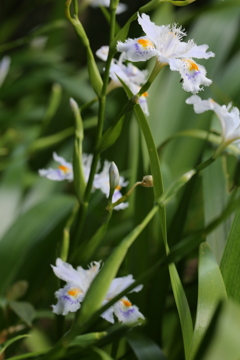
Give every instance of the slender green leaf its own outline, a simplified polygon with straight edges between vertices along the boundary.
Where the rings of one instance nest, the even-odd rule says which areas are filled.
[[[216,260],[213,255],[208,244],[206,243],[201,243],[199,250],[199,275],[197,315],[196,319],[194,332],[192,342],[191,350],[190,354],[189,359],[193,359],[199,346],[210,323],[214,313],[220,301],[227,298],[226,290],[220,270]]]
[[[146,336],[138,332],[132,332],[127,334],[127,340],[138,360],[165,360],[167,359],[163,352],[158,345],[149,338]]]
[[[220,267],[222,272],[222,274],[225,284],[228,296],[233,299],[240,304],[240,284],[239,280],[240,266],[240,260],[239,262],[240,254],[240,243],[239,239],[240,229],[240,207],[236,213],[231,229],[227,242],[223,255]]]
[[[206,341],[204,345],[200,350],[199,353],[195,359],[198,360],[239,360],[240,348],[239,336],[240,330],[240,310],[239,305],[229,301],[224,303],[217,317],[217,321],[213,328],[206,334]]]
[[[3,354],[7,347],[8,347],[15,342],[22,339],[31,336],[27,334],[23,334],[25,335],[20,335],[8,340],[0,345],[0,355]]]

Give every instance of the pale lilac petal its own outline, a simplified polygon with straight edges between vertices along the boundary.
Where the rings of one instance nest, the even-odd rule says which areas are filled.
[[[128,299],[125,297],[119,301],[115,304],[114,305],[114,313],[120,322],[127,324],[133,324],[137,322],[140,319],[144,320],[145,318],[141,312],[139,310],[137,306],[131,304]]]
[[[52,305],[53,312],[60,315],[66,315],[70,312],[74,312],[77,311],[80,307],[80,302],[83,300],[84,296],[82,290],[77,287],[68,284],[63,288],[62,288],[55,292],[55,295],[58,300],[56,305]]]
[[[205,76],[206,74],[206,70],[202,65],[196,64],[193,60],[187,59],[171,59],[169,65],[170,65],[170,69],[174,71],[179,71],[182,79],[183,81],[183,89],[186,91],[194,93],[194,94],[202,90],[201,85],[209,86],[212,82],[212,81]]]
[[[128,39],[123,43],[119,41],[117,44],[117,50],[124,53],[124,58],[130,61],[138,62],[139,61],[145,61],[157,55],[158,52],[157,52],[153,43],[146,37],[140,37],[142,38],[132,39]]]

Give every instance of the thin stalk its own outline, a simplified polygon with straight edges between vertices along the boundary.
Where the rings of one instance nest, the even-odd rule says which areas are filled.
[[[111,63],[113,56],[113,52],[109,51],[104,74],[103,83],[101,94],[99,98],[99,103],[98,120],[96,140],[96,149],[102,136],[104,119],[105,118],[106,96],[110,69]],[[92,187],[93,182],[100,156],[100,152],[96,151],[93,157],[93,160],[91,165],[91,169],[87,185],[84,196],[83,205],[80,210],[79,223],[77,234],[76,247],[78,244],[78,239],[80,239],[86,217],[88,206],[89,198],[91,193]],[[115,27],[116,9],[110,9],[110,26],[109,43],[111,43],[115,33]]]

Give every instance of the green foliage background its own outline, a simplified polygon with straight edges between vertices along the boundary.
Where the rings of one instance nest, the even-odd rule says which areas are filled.
[[[76,202],[73,183],[51,181],[38,177],[38,169],[50,167],[53,150],[70,161],[73,157],[74,131],[74,118],[69,105],[69,98],[73,97],[81,107],[95,97],[88,75],[85,49],[74,32],[64,13],[64,1],[43,1],[1,2],[0,60],[5,54],[11,57],[10,71],[0,90],[0,168],[1,172],[0,195],[0,305],[0,341],[6,359],[42,358],[47,359],[104,359],[233,360],[240,358],[239,335],[240,331],[239,238],[240,234],[239,209],[239,152],[228,149],[212,164],[196,175],[179,190],[166,206],[169,253],[166,257],[159,217],[155,216],[133,241],[133,229],[142,222],[155,205],[152,188],[137,188],[129,200],[129,209],[113,213],[108,229],[99,247],[87,253],[87,244],[100,225],[106,203],[103,195],[96,191],[91,196],[89,209],[80,240],[83,249],[71,263],[85,267],[93,260],[103,260],[105,272],[93,288],[77,320],[76,337],[69,342],[67,349],[61,352],[61,336],[69,329],[73,316],[69,316],[66,320],[52,314],[50,305],[55,303],[54,293],[60,286],[50,267],[59,255],[65,224]],[[197,116],[184,100],[190,95],[183,91],[178,74],[165,67],[149,90],[149,125],[160,157],[164,189],[168,189],[181,176],[211,156],[216,145],[208,136],[209,128],[219,131],[216,117],[210,111]],[[151,19],[158,25],[176,22],[187,29],[188,39],[194,39],[197,44],[207,44],[216,57],[202,61],[213,84],[199,95],[203,98],[212,98],[221,104],[232,103],[240,109],[240,94],[239,7],[238,0],[197,1],[185,7],[176,7],[169,3],[163,3],[150,13]],[[146,324],[132,329],[118,325],[111,326],[97,316],[91,321],[90,316],[98,307],[96,298],[102,296],[101,289],[105,281],[116,273],[121,277],[130,273],[145,286],[139,294],[131,294],[131,301],[138,306],[146,318]],[[135,115],[127,114],[120,136],[114,144],[101,154],[101,160],[115,161],[122,175],[129,179],[129,188],[150,172],[149,153]],[[108,24],[100,9],[87,8],[79,17],[89,38],[93,54],[100,46],[108,44]],[[83,150],[87,153],[93,152],[97,120],[97,103],[82,111],[84,130]],[[104,130],[110,127],[127,100],[123,87],[108,94]],[[129,4],[128,11],[116,18],[121,28],[131,15],[148,1],[135,1]],[[140,37],[141,29],[135,20],[130,27],[129,37]],[[71,239],[77,236],[78,224],[76,220],[70,230]],[[103,74],[103,64],[98,61],[99,70]],[[55,353],[46,352],[52,348]],[[168,267],[170,262],[170,266],[171,282]]]

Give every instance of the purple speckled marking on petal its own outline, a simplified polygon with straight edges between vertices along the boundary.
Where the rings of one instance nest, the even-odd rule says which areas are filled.
[[[130,309],[126,311],[126,312],[121,309],[120,310],[121,314],[122,312],[123,317],[128,318],[129,318],[130,314],[134,313],[135,309],[134,308],[130,308]]]
[[[147,54],[150,52],[146,50],[147,51],[142,51],[141,52],[140,47],[138,43],[135,43],[134,45],[135,47],[135,51],[136,49],[135,54],[137,55],[144,56],[142,55]]]
[[[186,76],[189,80],[192,79],[196,78],[201,72],[200,71],[196,71],[192,74],[185,73]]]
[[[62,295],[61,298],[62,299],[66,300],[71,303],[71,305],[79,303],[79,299],[78,301],[74,301],[66,295]]]

